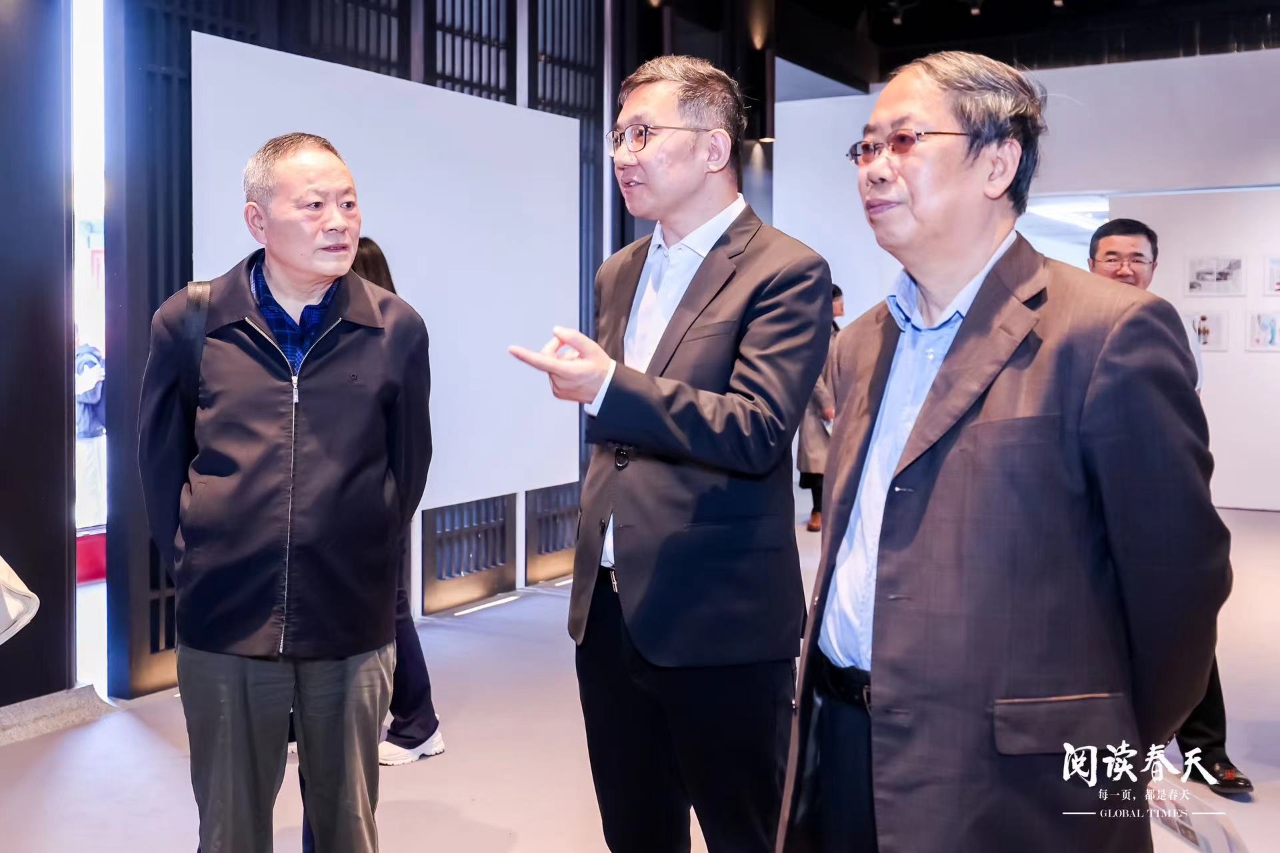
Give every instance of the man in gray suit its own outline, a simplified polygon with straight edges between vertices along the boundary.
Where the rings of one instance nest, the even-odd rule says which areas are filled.
[[[513,353],[549,374],[555,396],[587,405],[587,441],[596,445],[584,486],[569,626],[578,647],[576,661],[591,765],[607,843],[614,853],[676,853],[690,849],[689,808],[694,808],[711,853],[769,853],[775,838],[804,607],[790,473],[792,440],[826,357],[832,316],[830,275],[826,263],[808,248],[761,222],[738,192],[740,142],[745,123],[741,93],[733,80],[703,60],[663,56],[642,66],[621,86],[621,114],[608,139],[616,176],[631,214],[658,222],[654,234],[612,255],[596,275],[598,342],[560,328],[541,354],[513,348]]]
[[[892,77],[851,154],[867,216],[879,243],[905,265],[892,295],[841,333],[829,370],[838,408],[829,457],[823,551],[804,652],[779,851],[891,851],[967,853],[1151,851],[1144,790],[1152,758],[1203,695],[1214,650],[1216,615],[1230,588],[1229,536],[1210,501],[1208,430],[1195,390],[1195,370],[1177,312],[1164,300],[1044,258],[1014,231],[1037,165],[1044,96],[1022,73],[973,53],[942,53],[911,63]]]

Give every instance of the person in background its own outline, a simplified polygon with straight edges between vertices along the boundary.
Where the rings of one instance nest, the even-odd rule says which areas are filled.
[[[1099,227],[1091,237],[1088,264],[1090,272],[1148,291],[1158,264],[1158,241],[1156,233],[1144,223],[1130,219],[1114,219]],[[1203,384],[1203,343],[1199,329],[1193,320],[1184,317],[1183,322],[1186,329],[1190,348],[1196,364],[1196,391],[1201,392]]]
[[[444,753],[445,747],[438,716],[433,705],[430,678],[410,605],[408,548],[411,534],[406,530],[401,557],[401,573],[397,589],[395,665],[390,706],[392,720],[384,739],[379,745],[379,764],[386,766],[399,766]],[[393,294],[397,293],[384,252],[372,238],[360,236],[352,272]],[[309,853],[314,850],[314,836],[304,807],[303,822],[303,851]],[[306,781],[299,767],[299,786],[305,791]],[[291,719],[290,741],[294,740],[293,724]]]
[[[1226,719],[1225,702],[1215,655],[1204,697],[1179,729],[1176,738],[1183,756],[1199,747],[1201,761],[1215,781],[1209,782],[1200,774],[1192,773],[1191,778],[1210,787],[1215,793],[1226,796],[1243,795],[1253,792],[1252,781],[1233,764],[1226,751]],[[1145,291],[1150,288],[1158,263],[1158,238],[1156,232],[1143,222],[1130,219],[1114,219],[1102,225],[1091,237],[1089,267],[1094,273]],[[1200,392],[1203,382],[1203,372],[1201,331],[1194,322],[1184,318],[1190,349],[1195,359],[1197,372],[1196,391]]]
[[[379,761],[386,766],[398,766],[443,753],[446,748],[432,699],[430,678],[409,602],[408,551],[410,534],[406,530],[401,560],[403,567],[397,592],[396,629],[396,663],[390,709],[393,718],[385,739],[379,746]],[[372,238],[361,236],[352,270],[364,279],[394,294],[396,290],[385,254]]]
[[[98,348],[82,342],[78,324],[74,326],[75,342],[75,372],[77,461],[76,478],[76,527],[81,529],[106,525],[106,433],[104,389],[105,367],[103,355]]]
[[[139,464],[151,535],[176,586],[177,675],[190,746],[191,780],[199,815],[201,853],[269,853],[273,844],[273,806],[285,773],[290,718],[296,722],[300,765],[309,783],[303,796],[319,853],[375,853],[380,732],[390,702],[403,536],[422,499],[431,459],[429,338],[423,319],[406,302],[351,272],[362,222],[354,179],[332,143],[318,135],[293,133],[271,139],[251,158],[244,171],[244,222],[262,247],[209,284],[202,312],[199,287],[176,293],[154,314],[139,419]]]
[[[813,498],[813,508],[806,529],[810,532],[820,532],[822,524],[822,497],[831,423],[835,416],[834,400],[827,384],[825,375],[820,376],[801,423],[797,453],[797,467],[800,473],[799,484],[801,488],[810,490]],[[833,320],[844,315],[843,293],[838,286],[832,285],[833,322],[831,329],[831,352],[840,328]]]

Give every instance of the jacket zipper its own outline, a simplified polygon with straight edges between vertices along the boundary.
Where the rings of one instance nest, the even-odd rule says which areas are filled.
[[[284,601],[278,654],[283,655],[286,628],[290,561],[291,553],[292,511],[296,453],[296,432],[297,406],[299,402],[299,374],[309,352],[343,320],[339,316],[312,344],[299,363],[298,371],[294,371],[291,363],[279,345],[250,318],[246,318],[247,323],[275,348],[284,359],[291,375],[292,396],[291,417],[291,446],[286,534],[286,547],[284,573]]]

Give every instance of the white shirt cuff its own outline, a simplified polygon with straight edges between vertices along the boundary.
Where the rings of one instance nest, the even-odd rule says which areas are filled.
[[[617,365],[617,360],[611,360],[609,371],[603,384],[592,402],[584,406],[584,410],[588,416],[594,417],[597,416],[615,373]]]

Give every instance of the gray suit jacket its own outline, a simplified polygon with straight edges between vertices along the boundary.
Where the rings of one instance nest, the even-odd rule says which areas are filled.
[[[827,354],[832,317],[830,273],[825,261],[812,250],[762,222],[748,207],[703,260],[644,373],[623,365],[624,335],[650,242],[648,237],[621,250],[603,264],[597,276],[598,341],[619,363],[597,417],[588,419],[586,441],[596,445],[583,488],[569,626],[576,643],[584,638],[608,520],[613,515],[616,580],[626,626],[636,649],[650,662],[662,666],[706,666],[793,659],[799,650],[805,606],[797,550],[790,452],[793,438]]]
[[[884,516],[875,596],[871,709],[875,815],[881,852],[1001,853],[1151,850],[1149,821],[1062,815],[1105,808],[1096,788],[1063,780],[1064,743],[1098,748],[1098,787],[1133,788],[1143,809],[1142,785],[1105,782],[1107,746],[1128,742],[1141,772],[1148,745],[1166,742],[1204,694],[1215,642],[1217,611],[1230,590],[1229,536],[1210,500],[1211,460],[1206,422],[1195,389],[1195,370],[1177,311],[1159,298],[1046,259],[1020,238],[986,278],[931,389],[896,470]],[[814,719],[823,712],[810,683],[812,657],[837,553],[845,533],[900,330],[883,304],[859,318],[839,338],[831,368],[838,409],[826,479],[828,520],[804,654],[778,850],[813,851]]]

